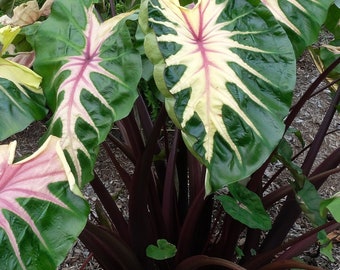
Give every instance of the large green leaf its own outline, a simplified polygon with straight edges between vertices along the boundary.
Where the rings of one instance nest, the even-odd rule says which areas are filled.
[[[43,85],[48,103],[54,112],[48,134],[52,134],[62,138],[61,143],[80,186],[84,185],[92,179],[92,173],[98,145],[103,141],[110,130],[113,122],[122,118],[129,113],[137,96],[136,87],[141,75],[141,60],[139,54],[134,51],[128,29],[125,22],[129,13],[120,15],[101,23],[95,14],[91,1],[72,1],[60,0],[54,2],[50,16],[39,28],[35,37],[34,45],[37,56],[34,68],[44,78]]]
[[[303,51],[310,45],[317,40],[321,26],[325,22],[327,15],[329,6],[335,1],[333,0],[312,0],[308,1],[302,0],[261,0],[263,4],[269,8],[277,20],[281,22],[288,34],[294,47],[297,56],[300,56]]]
[[[148,6],[148,22],[152,30],[146,36],[145,51],[155,65],[154,75],[158,86],[165,96],[167,109],[174,122],[182,129],[185,141],[190,150],[207,166],[209,174],[206,179],[206,192],[209,193],[248,176],[258,168],[270,154],[281,138],[284,128],[282,121],[288,111],[295,82],[295,58],[291,44],[285,32],[269,11],[263,6],[242,0],[234,1],[214,1],[202,0],[190,8],[180,6],[178,0],[150,0]],[[142,10],[141,21],[145,28],[145,15]]]
[[[59,143],[59,139],[55,137],[49,137],[40,149],[31,156],[19,162],[13,162],[16,145],[15,142],[0,147],[0,253],[1,269],[9,269],[13,270],[20,269],[55,269],[62,261],[85,225],[89,211],[86,202],[72,192],[70,188],[76,193],[81,194],[75,185],[75,179],[71,173]]]

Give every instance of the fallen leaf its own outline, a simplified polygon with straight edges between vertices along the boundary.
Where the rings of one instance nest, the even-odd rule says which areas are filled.
[[[29,52],[24,52],[18,53],[15,57],[11,58],[7,58],[10,60],[14,62],[22,65],[27,67],[31,67],[33,64],[35,57],[35,52],[33,51]]]
[[[333,231],[329,233],[328,234],[327,236],[329,240],[333,241],[335,243],[340,243],[340,230],[337,230]]]
[[[40,11],[38,3],[34,0],[35,1],[29,1],[18,6],[13,10],[13,15],[11,23],[12,25],[21,26],[32,24],[38,20],[40,16]]]
[[[40,10],[40,16],[47,16],[49,15],[51,11],[51,7],[54,1],[55,0],[47,0],[43,5],[41,9]]]
[[[0,17],[0,24],[4,25],[8,25],[11,24],[12,20],[11,18],[6,15],[4,15]]]

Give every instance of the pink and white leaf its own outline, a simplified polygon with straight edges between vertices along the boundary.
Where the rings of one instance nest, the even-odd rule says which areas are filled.
[[[0,145],[0,226],[5,232],[22,269],[26,269],[25,264],[22,260],[17,239],[14,234],[13,229],[5,215],[4,210],[8,211],[20,217],[30,228],[45,248],[48,249],[45,240],[41,234],[40,229],[36,226],[35,222],[23,206],[19,203],[18,199],[36,199],[54,204],[70,212],[69,207],[59,198],[49,190],[50,184],[68,180],[75,190],[79,195],[79,191],[74,185],[74,179],[67,164],[61,148],[58,138],[51,136],[46,141],[39,150],[29,157],[18,162],[13,162],[17,142],[13,142],[8,145]]]
[[[50,80],[44,89],[49,103],[54,113],[48,132],[61,138],[61,146],[65,152],[78,184],[82,186],[91,180],[93,175],[92,171],[96,156],[98,145],[104,140],[114,121],[120,119],[128,114],[137,96],[136,88],[141,72],[140,56],[132,50],[131,40],[122,40],[130,37],[124,20],[133,13],[121,14],[102,23],[95,14],[93,5],[86,6],[80,2],[74,2],[70,3],[58,1],[52,7],[51,15],[38,32],[38,39],[44,39],[49,34],[51,39],[50,48],[51,52],[63,46],[67,47],[51,59],[49,53],[40,45],[36,48],[38,57],[35,63],[35,69]],[[59,33],[55,26],[55,18],[64,17],[59,21],[63,26],[70,28],[69,31],[77,31],[68,41],[68,36]],[[75,22],[70,16],[76,9],[79,14],[79,22]],[[46,64],[54,68],[58,62],[56,72],[46,72]],[[127,47],[127,51],[119,55],[115,49],[122,51],[122,46]],[[117,104],[116,100],[120,100],[126,96],[123,103]],[[128,58],[128,51],[132,51]]]

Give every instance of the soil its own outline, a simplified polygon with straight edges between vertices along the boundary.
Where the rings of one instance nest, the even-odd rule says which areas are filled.
[[[326,90],[317,95],[310,100],[301,111],[291,126],[301,131],[305,144],[308,145],[312,140],[324,117],[325,111],[328,107],[331,100],[331,90]],[[319,73],[315,66],[309,53],[305,53],[298,62],[297,69],[297,85],[295,91],[295,100],[303,94],[314,80],[318,77]],[[318,245],[315,245],[301,255],[300,258],[309,264],[320,267],[326,270],[333,270],[340,269],[340,245],[339,241],[335,241],[333,251],[334,263],[330,262],[327,258],[319,253]],[[336,131],[326,137],[322,145],[313,168],[317,167],[320,163],[327,155],[340,147],[340,115],[339,113],[334,117],[330,126],[329,131]],[[328,198],[336,193],[340,191],[339,173],[331,176],[319,190],[320,195],[324,198]],[[309,222],[303,215],[294,225],[287,237],[297,237],[304,231],[311,229]],[[301,149],[301,142],[294,136],[288,136],[288,139],[293,146],[296,146],[295,150]],[[306,156],[302,154],[301,158]]]
[[[322,120],[322,111],[326,108],[330,100],[330,91],[327,90],[316,96],[309,102],[293,124],[295,128],[300,130],[307,145],[311,141]],[[74,270],[79,269],[94,270],[98,270],[102,269],[81,242],[77,241],[65,260],[57,270]],[[2,143],[14,140],[18,141],[17,157],[24,156],[33,153],[37,148],[38,140],[43,132],[47,130],[44,122],[39,122],[30,126],[22,132],[19,133]],[[317,77],[318,73],[308,53],[305,53],[298,62],[297,75],[297,86],[295,92],[295,100],[302,95],[307,88]],[[312,247],[299,257],[310,264],[319,266],[326,270],[333,270],[340,269],[340,246],[339,241],[335,241],[333,253],[336,262],[331,263],[328,259],[318,253],[317,245]],[[105,171],[105,155],[101,150],[98,164],[104,171],[99,170],[97,172],[107,176],[106,183],[108,187],[112,190],[113,194],[117,194],[118,203],[123,210],[126,211],[127,194],[118,191],[123,190],[121,184],[114,179],[118,179],[116,173],[111,170]],[[340,147],[340,119],[339,114],[333,120],[330,130],[338,130],[327,137],[320,152],[320,160],[331,151]],[[322,197],[330,197],[340,190],[339,173],[330,178],[320,190]],[[295,237],[299,235],[310,227],[308,221],[302,217],[296,223],[290,232],[289,237]],[[84,191],[85,196],[92,205],[97,199],[90,187],[86,187]],[[288,136],[287,138],[297,149],[301,147],[299,142],[295,136]],[[269,170],[268,177],[272,173]],[[321,112],[316,114],[317,111]]]

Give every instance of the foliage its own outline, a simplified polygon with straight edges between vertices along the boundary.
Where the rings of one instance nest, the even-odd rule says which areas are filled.
[[[75,240],[85,222],[83,217],[88,214],[88,208],[84,201],[79,198],[80,192],[75,184],[75,180],[70,170],[60,147],[59,139],[55,137],[49,137],[39,150],[29,157],[14,163],[15,141],[8,145],[2,145],[0,149],[1,159],[1,213],[0,217],[1,231],[1,250],[0,254],[2,265],[5,269],[52,269],[64,259],[65,253]],[[8,256],[9,251],[16,256]]]
[[[40,85],[42,78],[27,67],[20,65],[13,61],[9,60],[5,58],[0,58],[1,82],[1,90],[0,94],[3,101],[1,106],[3,119],[1,123],[0,139],[4,139],[11,135],[16,133],[35,120],[40,120],[44,118],[47,111],[44,106],[45,100]],[[0,29],[1,55],[3,56],[12,42],[20,31],[19,27],[13,27],[5,26]]]
[[[195,2],[171,0],[127,1],[55,0],[50,11],[51,0],[42,5],[32,1],[16,9],[9,20],[11,24],[20,23],[20,27],[1,27],[0,102],[4,117],[0,120],[1,140],[25,128],[33,121],[49,117],[48,129],[41,139],[41,148],[26,160],[14,161],[15,142],[0,147],[1,206],[0,223],[1,243],[0,256],[7,269],[53,269],[60,263],[77,236],[91,251],[104,269],[221,269],[277,269],[281,266],[310,269],[316,268],[291,260],[317,240],[332,250],[325,233],[338,227],[338,196],[324,200],[319,197],[317,190],[333,174],[339,172],[340,150],[329,153],[317,167],[313,165],[340,99],[340,91],[336,90],[323,121],[312,142],[301,151],[307,153],[300,165],[283,136],[292,130],[291,124],[308,99],[316,93],[322,81],[337,75],[338,58],[328,62],[322,60],[327,67],[300,99],[291,107],[292,92],[295,84],[296,60],[305,49],[315,41],[323,23],[337,35],[336,28],[326,18],[338,13],[332,0],[312,1],[275,1],[241,0],[217,1],[200,0]],[[94,166],[101,146],[105,151],[128,193],[128,216],[124,216]],[[95,224],[88,220],[88,207],[79,190],[90,183],[100,200],[96,208],[99,217]],[[309,218],[314,229],[283,244],[289,231],[302,212]],[[271,161],[279,161],[283,166],[266,182],[264,175]],[[287,197],[276,218],[267,213],[283,197]],[[283,185],[279,177],[286,167],[291,175],[290,185]],[[133,166],[132,174],[117,156],[122,153]],[[275,181],[282,185],[277,190],[268,189]],[[4,69],[5,64],[16,68],[15,74]],[[27,53],[34,56],[34,65],[30,66]],[[17,63],[18,57],[26,63],[29,68]],[[21,14],[35,14],[22,20]],[[328,211],[335,217],[327,221]],[[15,49],[8,50],[10,42]]]
[[[146,250],[146,255],[151,258],[157,260],[164,260],[175,256],[176,252],[177,251],[175,246],[172,244],[171,244],[164,239],[160,239],[158,240],[157,241],[157,246],[153,245],[149,245]]]
[[[325,70],[328,66],[338,58],[340,53],[340,7],[338,3],[334,3],[329,9],[327,18],[325,22],[325,27],[334,37],[328,44],[324,44],[319,48],[310,48],[310,51],[318,68],[321,72]],[[327,80],[330,82],[335,80],[337,81],[339,77],[340,71],[339,65],[331,71],[328,75]],[[339,84],[338,82],[333,84],[331,88],[334,91],[336,91]]]

